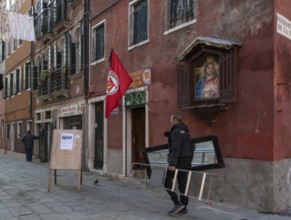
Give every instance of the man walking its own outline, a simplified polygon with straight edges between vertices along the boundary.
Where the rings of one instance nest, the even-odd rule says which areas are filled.
[[[178,213],[184,214],[188,214],[187,207],[189,198],[185,194],[184,196],[187,182],[187,172],[179,171],[177,176],[178,186],[179,192],[181,193],[179,198],[176,192],[171,191],[173,179],[175,174],[175,170],[178,169],[187,170],[191,166],[191,162],[193,158],[193,150],[191,142],[191,138],[188,127],[183,122],[183,117],[180,113],[176,113],[171,116],[171,121],[172,127],[168,135],[169,150],[168,167],[164,185],[170,197],[174,204],[174,208],[167,214],[174,215]]]
[[[23,142],[25,150],[26,156],[26,161],[32,161],[32,156],[33,142],[35,139],[39,139],[39,137],[32,134],[30,130],[28,130],[26,134],[22,137],[21,141]]]

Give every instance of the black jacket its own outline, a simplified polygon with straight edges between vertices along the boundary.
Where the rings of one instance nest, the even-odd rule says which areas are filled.
[[[181,158],[193,157],[193,150],[191,142],[191,136],[190,136],[188,127],[183,123],[179,123],[172,126],[170,133],[168,137],[169,147],[169,155],[168,162],[170,166],[176,166],[178,159]]]
[[[39,137],[31,134],[29,133],[28,133],[24,135],[21,140],[24,144],[24,147],[27,148],[32,148],[33,146],[33,142],[35,139],[39,139]]]

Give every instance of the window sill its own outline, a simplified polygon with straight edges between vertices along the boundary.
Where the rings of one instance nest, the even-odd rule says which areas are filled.
[[[106,58],[101,58],[103,59],[100,59],[91,63],[91,66],[96,65],[106,60],[104,59]]]
[[[139,47],[150,42],[150,41],[148,38],[147,40],[140,42],[129,47],[128,46],[128,50],[131,50],[137,47]]]
[[[195,20],[192,20],[188,22],[182,24],[168,30],[164,32],[164,35],[167,35],[183,28],[193,24],[197,22],[197,19],[193,19]]]

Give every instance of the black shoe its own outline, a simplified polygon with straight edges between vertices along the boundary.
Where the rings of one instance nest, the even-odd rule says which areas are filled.
[[[173,215],[177,214],[179,212],[186,207],[182,204],[178,204],[180,205],[175,205],[173,209],[167,213],[172,216]]]
[[[178,212],[178,214],[183,215],[188,215],[188,211],[186,207],[183,208],[183,209]]]

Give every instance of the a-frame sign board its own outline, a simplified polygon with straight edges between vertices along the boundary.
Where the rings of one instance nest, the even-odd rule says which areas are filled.
[[[54,183],[57,184],[57,169],[72,169],[79,170],[78,186],[77,190],[80,191],[80,186],[82,183],[82,166],[81,168],[83,134],[82,130],[69,130],[55,129],[53,132],[53,138],[51,151],[51,155],[49,171],[48,186],[48,192],[50,192],[51,178],[53,170],[54,172]]]

